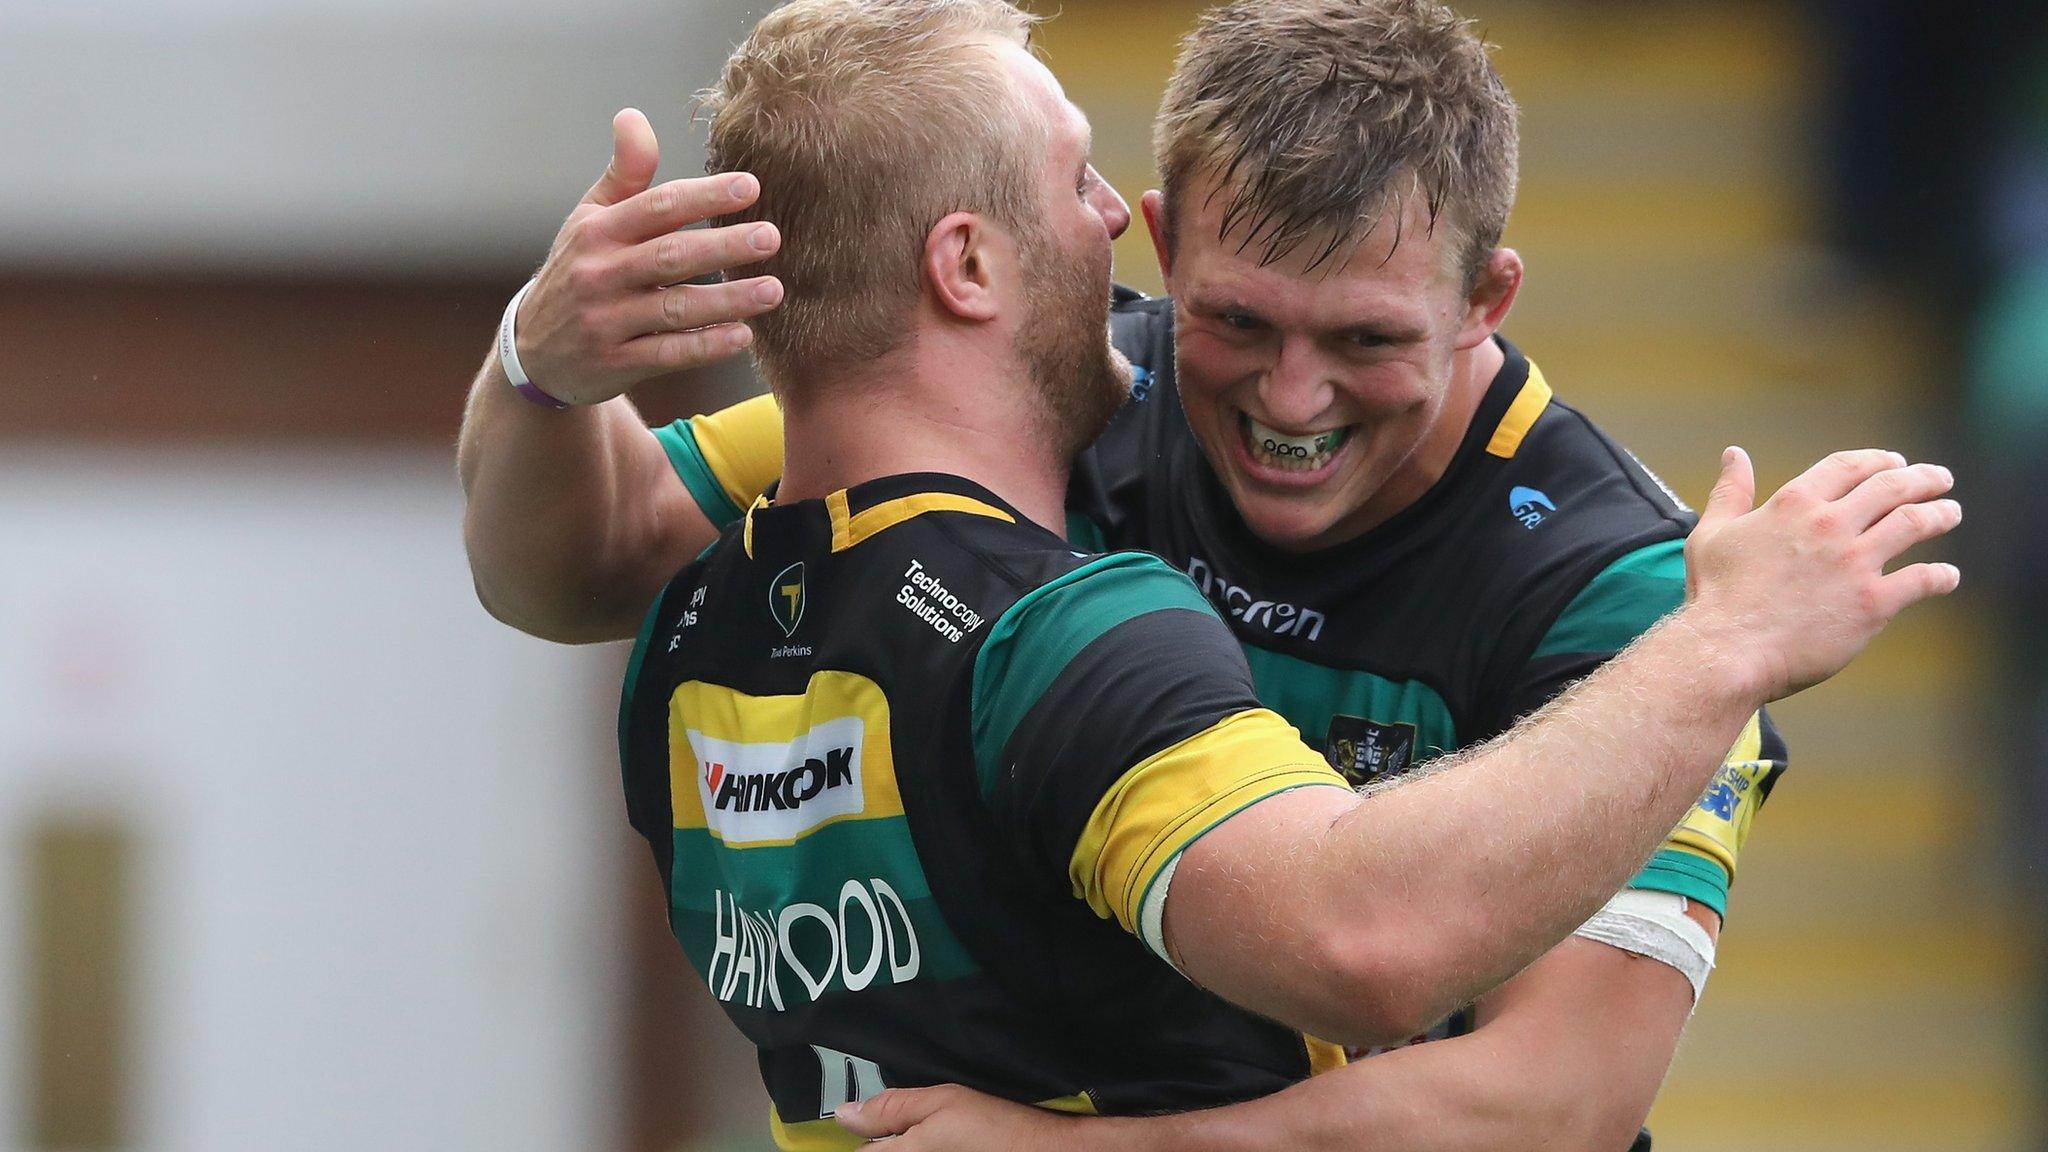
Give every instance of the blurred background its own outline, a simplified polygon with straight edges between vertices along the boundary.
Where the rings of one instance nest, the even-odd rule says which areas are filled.
[[[666,939],[653,870],[623,821],[610,723],[622,652],[555,648],[496,625],[475,605],[461,551],[452,448],[465,390],[503,307],[608,155],[608,116],[629,103],[652,114],[672,177],[701,169],[687,101],[764,6],[721,0],[0,0],[0,1150],[744,1150],[767,1143],[753,1062]],[[1653,1118],[1660,1149],[1712,1151],[2039,1149],[2048,692],[2048,535],[2035,526],[2048,471],[2048,31],[2039,2],[1468,0],[1524,110],[1522,192],[1508,232],[1531,272],[1508,331],[1559,387],[1698,503],[1724,443],[1746,444],[1774,484],[1829,448],[1874,443],[1952,462],[1971,515],[1950,552],[1968,564],[1964,595],[1911,613],[1844,677],[1781,708],[1795,760],[1750,842],[1715,976]],[[1100,167],[1133,200],[1152,183],[1148,125],[1178,38],[1200,6],[1178,0],[1069,0],[1042,37],[1050,61],[1096,124]],[[639,398],[652,420],[717,405],[752,388],[743,370],[704,390],[650,387]],[[1119,247],[1120,278],[1156,289],[1151,251],[1136,234]]]

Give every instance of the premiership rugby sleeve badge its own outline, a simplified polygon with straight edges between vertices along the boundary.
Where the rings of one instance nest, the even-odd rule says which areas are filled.
[[[1409,767],[1417,734],[1416,726],[1406,722],[1384,723],[1361,717],[1340,714],[1333,716],[1323,747],[1329,764],[1355,787],[1361,787],[1381,779],[1399,774]]]

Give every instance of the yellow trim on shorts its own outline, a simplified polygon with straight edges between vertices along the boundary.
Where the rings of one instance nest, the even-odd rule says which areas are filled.
[[[1321,757],[1301,741],[1298,732],[1276,713],[1260,707],[1237,713],[1131,767],[1105,794],[1089,818],[1070,859],[1069,875],[1076,897],[1085,900],[1095,912],[1136,934],[1144,898],[1161,870],[1207,831],[1242,809],[1278,793],[1305,786],[1350,787]]]
[[[1531,361],[1527,380],[1494,431],[1486,447],[1487,453],[1503,459],[1515,456],[1527,434],[1552,401],[1553,392],[1536,365]]]

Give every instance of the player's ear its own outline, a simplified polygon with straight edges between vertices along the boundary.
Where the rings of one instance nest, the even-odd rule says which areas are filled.
[[[1172,275],[1173,253],[1168,239],[1166,207],[1162,190],[1155,189],[1146,191],[1141,198],[1140,207],[1148,228],[1162,273],[1162,278],[1170,281]]]
[[[1001,278],[999,270],[1009,256],[1007,240],[981,217],[970,212],[955,212],[941,219],[927,235],[923,261],[925,277],[940,309],[963,320],[990,321],[1000,314],[998,288]]]
[[[1523,279],[1524,267],[1518,254],[1513,249],[1497,247],[1489,252],[1476,277],[1466,300],[1464,320],[1456,345],[1459,350],[1469,349],[1491,338],[1505,320],[1516,298]]]

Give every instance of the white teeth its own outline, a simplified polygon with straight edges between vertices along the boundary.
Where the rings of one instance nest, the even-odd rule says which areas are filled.
[[[1347,427],[1307,436],[1291,436],[1261,423],[1242,413],[1246,442],[1254,457],[1271,467],[1294,471],[1313,471],[1327,464],[1336,450],[1346,439]]]

